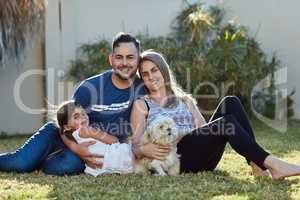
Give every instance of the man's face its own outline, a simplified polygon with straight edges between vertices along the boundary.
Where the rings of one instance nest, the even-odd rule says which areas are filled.
[[[112,67],[114,71],[114,72],[120,79],[124,80],[128,80],[132,78],[136,75],[138,63],[139,55],[138,51],[134,43],[130,42],[126,43],[125,42],[123,43],[119,43],[117,47],[115,47],[112,53]]]

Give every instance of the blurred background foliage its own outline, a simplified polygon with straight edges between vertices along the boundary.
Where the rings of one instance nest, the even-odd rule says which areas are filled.
[[[172,31],[168,36],[152,37],[148,34],[136,36],[140,39],[143,49],[153,49],[161,53],[165,56],[176,76],[177,80],[184,90],[191,94],[195,97],[202,112],[208,117],[217,105],[221,98],[227,95],[235,95],[239,97],[249,114],[253,114],[253,109],[251,109],[251,102],[254,106],[254,110],[270,118],[275,118],[276,89],[274,77],[274,74],[281,66],[280,62],[275,53],[270,57],[265,54],[255,36],[251,36],[245,26],[238,25],[231,21],[225,21],[225,10],[215,6],[205,9],[202,3],[189,5],[175,18],[172,24]],[[104,71],[110,68],[108,61],[108,55],[111,49],[110,43],[105,40],[101,40],[91,44],[84,44],[79,47],[77,59],[72,61],[68,77],[76,81],[80,81],[86,78]],[[269,88],[253,93],[253,89],[255,85],[267,76],[271,76]],[[296,91],[292,91],[287,97],[284,97],[282,101],[286,102],[288,106],[287,113],[290,118],[293,114],[293,101],[291,97]]]

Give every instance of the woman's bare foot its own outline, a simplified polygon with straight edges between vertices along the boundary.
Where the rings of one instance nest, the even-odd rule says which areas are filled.
[[[266,170],[264,170],[262,169],[253,162],[251,160],[250,164],[252,171],[252,175],[256,177],[268,177],[270,175],[268,171]]]
[[[274,156],[271,155],[267,157],[264,162],[265,167],[269,169],[270,172],[273,179],[276,180],[283,179],[286,177],[295,176],[300,175],[300,165],[293,164],[283,161],[279,159]]]

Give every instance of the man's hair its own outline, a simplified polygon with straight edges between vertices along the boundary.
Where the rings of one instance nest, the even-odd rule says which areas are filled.
[[[136,38],[130,34],[129,33],[119,32],[114,38],[112,44],[112,50],[113,52],[115,48],[119,46],[120,43],[130,43],[130,42],[134,43],[135,47],[136,47],[138,52],[140,52],[140,41]]]

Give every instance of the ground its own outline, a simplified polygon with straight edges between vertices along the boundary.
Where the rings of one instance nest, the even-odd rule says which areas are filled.
[[[174,177],[138,176],[129,175],[125,176],[113,175],[107,175],[95,178],[90,176],[83,175],[68,177],[59,177],[46,175],[40,172],[35,172],[27,174],[7,173],[0,173],[0,199],[165,199],[212,199],[216,200],[231,199],[237,199],[242,200],[251,199],[262,199],[266,200],[273,199],[283,200],[287,199],[300,199],[300,177],[289,178],[282,181],[273,181],[268,178],[255,178],[250,175],[250,171],[248,166],[243,158],[235,153],[228,145],[225,153],[215,172],[204,172],[196,174],[186,174]],[[269,151],[283,159],[296,163],[300,163],[300,125],[299,121],[290,121],[287,133],[280,133],[275,131],[256,121],[254,125],[258,142],[260,144]],[[0,152],[13,150],[25,141],[27,137],[16,137],[10,138],[2,137],[0,140]]]

